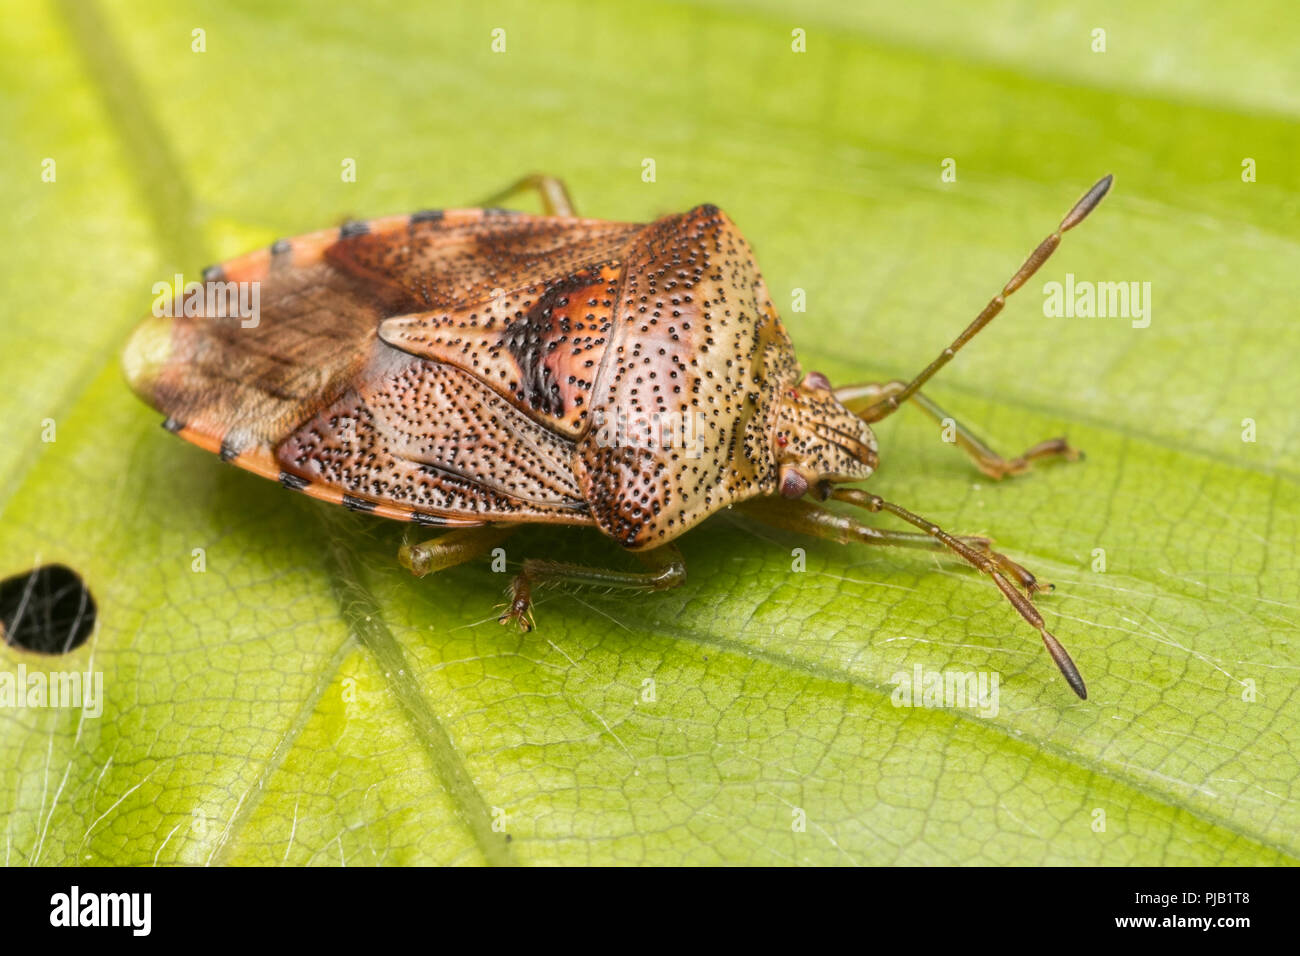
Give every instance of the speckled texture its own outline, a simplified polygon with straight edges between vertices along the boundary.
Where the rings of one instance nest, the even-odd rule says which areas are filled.
[[[721,209],[707,205],[645,225],[483,210],[450,210],[373,220],[291,239],[206,270],[206,281],[260,282],[260,315],[250,328],[237,317],[174,318],[166,361],[133,387],[168,417],[170,429],[231,462],[327,501],[393,518],[448,525],[523,521],[594,525],[628,549],[658,546],[728,505],[821,480],[865,478],[876,464],[871,429],[835,402],[823,377],[802,375],[747,241]]]

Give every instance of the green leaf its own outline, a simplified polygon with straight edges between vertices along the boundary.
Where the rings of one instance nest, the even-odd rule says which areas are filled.
[[[1300,235],[1300,71],[1278,2],[1226,14],[1219,3],[1104,4],[1085,15],[1065,3],[859,5],[498,3],[431,13],[427,5],[206,4],[183,12],[147,0],[104,6],[70,2],[7,16],[0,44],[0,119],[9,133],[0,190],[13,230],[2,264],[7,314],[0,336],[0,579],[52,561],[77,569],[99,602],[95,635],[64,658],[0,647],[0,672],[92,669],[105,675],[103,716],[64,709],[0,709],[0,798],[6,863],[911,863],[1294,863],[1300,855],[1300,644],[1295,273]],[[505,579],[482,562],[415,581],[393,559],[407,528],[297,497],[171,437],[122,384],[115,353],[150,305],[152,283],[341,219],[472,203],[534,168],[565,177],[585,215],[637,221],[713,200],[750,238],[804,363],[843,383],[911,376],[940,351],[1101,173],[1117,176],[1111,197],[927,391],[1007,454],[1066,431],[1088,460],[992,484],[910,408],[879,425],[882,465],[869,487],[957,532],[993,534],[1001,548],[1058,586],[1038,604],[1090,684],[1087,703],[1069,693],[1034,634],[986,581],[945,558],[803,540],[727,512],[682,539],[690,577],[684,589],[643,599],[551,591],[537,605],[538,631],[522,637],[494,623]],[[1076,279],[1151,283],[1151,323],[1045,316],[1043,283]],[[998,711],[894,706],[897,678],[916,669],[997,674]],[[630,560],[593,533],[532,528],[509,541],[509,558],[554,554],[621,566]]]

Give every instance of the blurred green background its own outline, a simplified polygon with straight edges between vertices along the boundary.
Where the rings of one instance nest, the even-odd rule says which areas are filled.
[[[61,659],[0,647],[0,670],[94,668],[106,674],[105,714],[0,709],[0,801],[7,863],[1052,863],[1294,863],[1300,850],[1300,626],[1297,267],[1300,263],[1300,49],[1285,29],[1290,4],[1150,3],[709,3],[22,3],[6,0],[0,13],[0,197],[12,223],[0,264],[6,316],[0,326],[0,578],[58,560],[83,574],[101,607],[93,639]],[[416,582],[392,559],[406,529],[295,497],[171,437],[122,384],[115,356],[162,279],[340,220],[471,203],[534,169],[565,178],[582,214],[638,222],[710,200],[726,209],[751,241],[804,364],[840,383],[912,375],[949,342],[1092,181],[1114,172],[1111,197],[929,391],[1007,454],[1064,431],[1089,459],[993,486],[915,411],[884,422],[875,490],[957,531],[983,533],[1059,587],[1039,604],[1089,681],[1089,702],[1071,696],[1032,633],[987,583],[943,560],[797,540],[724,513],[686,537],[687,587],[648,599],[550,593],[537,607],[538,632],[521,638],[494,623],[505,578],[477,565]],[[916,666],[999,672],[1000,714],[893,707],[891,676]],[[1070,272],[1082,280],[1151,282],[1152,323],[1044,317],[1041,286]],[[627,560],[593,534],[532,528],[510,541],[510,559],[550,553],[609,564]],[[807,571],[791,573],[794,547],[807,548]]]

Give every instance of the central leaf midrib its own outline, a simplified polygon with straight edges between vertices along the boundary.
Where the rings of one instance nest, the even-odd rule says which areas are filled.
[[[64,0],[59,4],[76,50],[103,99],[109,123],[125,155],[139,161],[128,164],[149,214],[161,254],[172,253],[176,262],[211,261],[190,186],[113,35],[95,2],[73,3]],[[458,815],[489,863],[512,863],[513,855],[501,835],[492,832],[487,808],[446,732],[410,676],[409,668],[387,666],[401,659],[401,650],[383,622],[379,604],[351,567],[339,530],[324,519],[320,524],[329,541],[331,558],[325,570],[343,622],[375,658],[423,750],[429,756]],[[258,780],[227,825],[212,855],[223,856],[266,793],[263,785],[309,723],[301,708],[264,764]],[[336,675],[345,657],[346,641],[330,660]],[[317,699],[329,683],[327,666],[317,680]],[[79,403],[85,392],[85,387],[66,396],[70,405]],[[15,473],[12,487],[19,487],[26,478]]]

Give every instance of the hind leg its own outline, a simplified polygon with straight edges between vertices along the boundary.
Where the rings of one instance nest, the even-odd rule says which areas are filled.
[[[524,177],[508,187],[480,202],[475,206],[483,208],[496,206],[512,197],[529,190],[535,190],[540,198],[545,214],[550,216],[573,217],[577,214],[564,182],[556,177],[538,173],[534,173]]]

